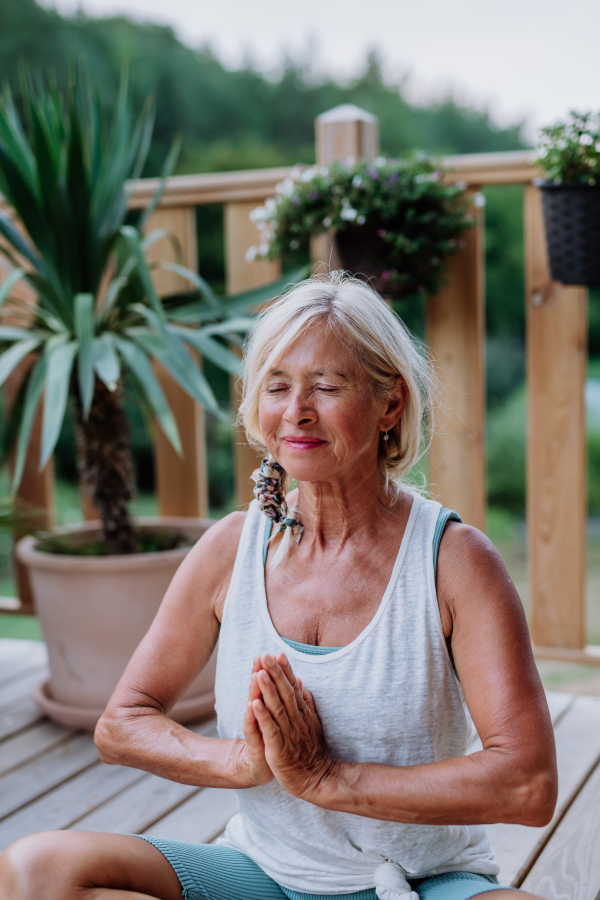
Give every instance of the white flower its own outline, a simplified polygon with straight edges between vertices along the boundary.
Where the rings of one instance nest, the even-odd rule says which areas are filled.
[[[246,262],[250,263],[256,260],[259,250],[257,246],[252,246],[245,252],[245,258]]]
[[[258,251],[259,255],[264,256],[266,256],[269,251],[269,244],[266,242],[262,242],[259,246]]]
[[[352,182],[352,186],[356,188],[360,188],[363,184],[363,180],[361,176],[357,174],[353,178]]]
[[[579,138],[579,144],[586,146],[591,146],[594,142],[593,137],[587,133],[582,133]]]
[[[268,214],[267,210],[265,206],[259,206],[251,211],[249,215],[250,220],[254,222],[264,221],[267,218]]]
[[[290,196],[294,191],[295,186],[294,181],[290,176],[276,186],[276,193],[283,196]]]
[[[276,201],[272,198],[268,198],[265,202],[264,207],[268,215],[272,214],[276,208]]]
[[[357,216],[357,210],[352,208],[348,206],[345,206],[340,213],[341,218],[346,221],[353,221]]]
[[[386,159],[384,156],[380,156],[375,160],[374,165],[379,168],[383,167],[386,163]]]
[[[298,240],[294,239],[290,241],[289,245],[290,249],[294,250],[298,249],[300,245]]]
[[[300,177],[301,181],[305,182],[309,182],[314,178],[318,171],[314,168],[309,168],[303,171]]]
[[[326,166],[322,166],[319,170],[319,174],[324,177],[327,177],[329,174],[329,168]]]
[[[366,220],[365,216],[363,215],[359,215],[356,221],[358,225],[362,225],[365,224]]]
[[[297,180],[301,177],[303,169],[298,163],[291,169],[289,177],[293,180]]]
[[[474,198],[473,203],[475,207],[480,208],[484,207],[486,204],[486,200],[485,196],[481,193],[477,193]]]
[[[460,180],[455,183],[455,187],[460,191],[464,191],[467,190],[468,186],[467,182],[463,180]]]
[[[330,217],[325,217],[322,223],[325,228],[327,228],[331,227],[332,221]]]

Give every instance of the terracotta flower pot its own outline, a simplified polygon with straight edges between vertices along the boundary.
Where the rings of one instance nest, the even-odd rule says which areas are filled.
[[[129,659],[151,624],[170,581],[190,548],[186,547],[160,552],[100,557],[58,555],[37,550],[35,537],[25,537],[17,546],[18,559],[27,566],[41,626],[49,657],[50,680],[39,684],[33,697],[47,715],[69,727],[93,729],[104,709]],[[170,713],[175,721],[186,722],[211,713],[214,705],[215,652],[209,662]],[[194,540],[199,539],[213,521],[206,519],[171,518],[144,518],[137,521],[138,526],[175,528]],[[89,522],[59,531],[99,533],[99,522]]]

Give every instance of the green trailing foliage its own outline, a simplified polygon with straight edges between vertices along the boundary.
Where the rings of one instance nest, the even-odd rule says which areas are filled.
[[[127,219],[127,183],[142,173],[151,141],[154,115],[150,102],[134,118],[127,77],[123,76],[112,121],[108,123],[85,69],[74,68],[66,95],[54,84],[24,73],[21,93],[25,114],[21,117],[7,85],[0,100],[0,190],[23,226],[24,234],[6,210],[0,210],[0,233],[5,264],[12,268],[0,291],[0,304],[10,301],[12,325],[0,326],[0,386],[26,357],[33,359],[4,429],[7,451],[16,443],[13,489],[19,485],[37,408],[43,402],[40,468],[49,460],[58,440],[70,395],[76,410],[79,472],[101,514],[110,552],[133,552],[136,544],[126,505],[133,495],[133,466],[121,399],[124,372],[128,373],[149,418],[155,418],[178,454],[182,445],[175,420],[152,365],[158,361],[191,397],[216,416],[222,415],[212,390],[199,367],[195,350],[229,373],[238,374],[240,361],[227,344],[240,341],[251,322],[251,310],[259,303],[277,294],[296,275],[253,292],[223,299],[197,274],[175,264],[162,263],[190,282],[191,292],[163,300],[157,295],[145,256],[151,244],[165,236],[163,229],[145,235],[144,228],[177,157],[177,141],[168,155],[158,193],[135,227]],[[17,300],[11,292],[23,278],[39,295],[36,304]]]
[[[277,195],[251,214],[261,232],[261,244],[249,251],[250,258],[257,256],[280,258],[288,251],[306,248],[311,237],[332,230],[338,233],[353,232],[353,237],[368,236],[373,263],[378,266],[381,280],[403,295],[409,296],[418,292],[432,294],[440,287],[445,260],[460,247],[460,235],[471,225],[472,217],[468,212],[463,186],[443,184],[441,171],[425,154],[398,160],[381,157],[372,162],[347,160],[320,167],[304,168],[299,166],[278,186]]]
[[[600,113],[580,113],[572,111],[567,120],[541,129],[540,138],[537,154],[537,162],[544,172],[545,179],[555,184],[568,183],[585,184],[593,186],[600,184]]]

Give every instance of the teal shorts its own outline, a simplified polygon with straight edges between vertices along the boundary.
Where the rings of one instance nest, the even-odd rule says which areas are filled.
[[[240,852],[227,846],[194,844],[137,835],[155,846],[171,864],[180,881],[184,900],[332,900],[332,895],[322,895],[299,893],[280,886],[249,858]],[[495,877],[464,872],[454,872],[411,881],[411,887],[419,896],[420,900],[467,900],[481,893],[501,889]],[[333,895],[336,900],[378,900],[374,888],[356,893]]]

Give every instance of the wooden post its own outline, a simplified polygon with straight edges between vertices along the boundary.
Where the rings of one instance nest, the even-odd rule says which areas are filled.
[[[42,403],[40,402],[33,426],[21,482],[17,492],[17,499],[39,511],[38,528],[51,528],[54,522],[54,467],[52,458],[41,471],[39,465],[41,442],[42,412]],[[21,613],[34,613],[34,600],[26,569],[14,557],[14,564],[20,607],[13,611]],[[4,386],[5,409],[8,410],[17,394],[21,383],[34,357],[23,361],[11,375]],[[36,302],[36,294],[26,282],[20,281],[13,290],[12,295],[19,299]],[[4,325],[14,324],[23,327],[24,322],[22,316],[11,315],[11,304],[7,301],[2,312],[1,320]],[[0,268],[0,284],[5,270]]]
[[[204,517],[208,515],[208,487],[204,416],[204,410],[177,383],[162,367],[158,365],[157,373],[178,425],[184,456],[179,457],[157,424],[154,440],[156,483],[159,514],[165,516]],[[197,244],[195,210],[193,206],[158,209],[152,216],[147,227],[148,232],[158,228],[167,229],[178,241],[181,248],[183,265],[197,272]],[[181,290],[190,290],[191,286],[178,276],[165,270],[157,269],[154,273],[155,286],[161,296]],[[176,261],[176,257],[172,244],[165,237],[153,245],[148,254],[149,261],[167,260]]]
[[[224,231],[226,270],[226,288],[228,294],[239,293],[268,283],[277,279],[280,275],[280,263],[264,260],[246,261],[246,250],[260,242],[260,235],[255,223],[249,219],[250,212],[260,204],[255,201],[230,203],[225,206]],[[244,429],[235,425],[234,434],[235,491],[238,508],[246,508],[252,497],[252,489],[251,474],[260,462],[261,456],[247,442]],[[236,417],[241,397],[241,385],[238,378],[231,377],[232,414]]]
[[[525,188],[525,238],[526,260],[528,430],[527,449],[527,521],[529,568],[530,623],[533,643],[542,647],[580,649],[585,645],[586,449],[584,393],[587,357],[587,289],[579,287],[567,287],[551,281],[548,266],[540,189],[532,185]]]
[[[318,116],[315,121],[316,165],[323,166],[337,160],[349,159],[375,159],[379,153],[378,118],[353,104],[345,104],[334,108]],[[340,262],[332,234],[322,234],[311,239],[311,258],[314,263],[323,265],[326,271],[339,269]]]
[[[464,235],[464,247],[450,259],[447,276],[448,282],[435,297],[428,298],[426,309],[426,339],[444,392],[429,455],[429,479],[432,491],[446,507],[456,509],[466,523],[485,531],[486,494],[485,431],[485,351],[484,222],[482,210],[472,207],[477,223]]]

